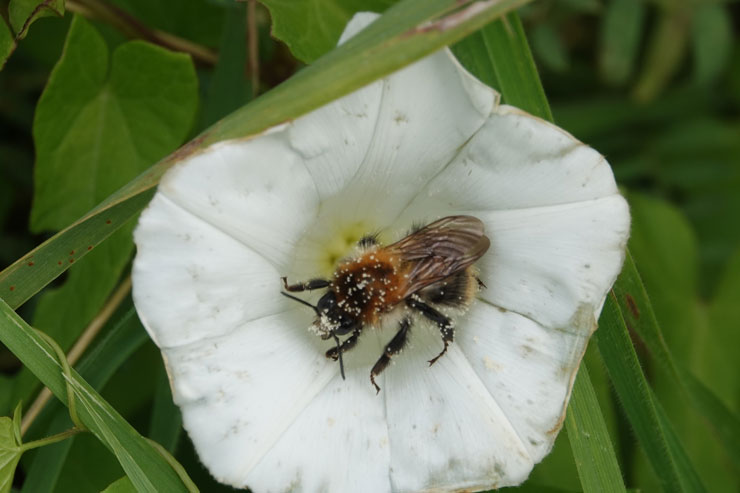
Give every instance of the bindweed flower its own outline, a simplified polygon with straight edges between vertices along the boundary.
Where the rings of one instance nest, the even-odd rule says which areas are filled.
[[[257,491],[370,492],[477,490],[519,484],[550,450],[562,422],[575,375],[607,293],[620,270],[629,230],[629,210],[603,157],[562,130],[510,106],[500,105],[497,92],[477,81],[445,49],[310,114],[250,139],[222,142],[180,162],[164,176],[134,235],[138,250],[133,271],[135,305],[147,330],[161,349],[184,424],[203,463],[220,482]],[[345,380],[337,363],[324,354],[336,344],[311,332],[315,312],[281,295],[281,276],[297,281],[331,276],[340,259],[353,254],[361,236],[372,231],[385,246],[403,237],[411,226],[454,215],[470,215],[483,222],[491,248],[475,263],[483,286],[467,312],[454,314],[455,340],[432,367],[426,362],[442,350],[439,328],[416,316],[407,347],[378,378],[379,394],[369,382],[370,369],[398,328],[392,323],[364,329],[355,348],[344,353]],[[359,14],[349,23],[344,40],[372,21],[373,15]],[[322,292],[300,295],[314,304]]]

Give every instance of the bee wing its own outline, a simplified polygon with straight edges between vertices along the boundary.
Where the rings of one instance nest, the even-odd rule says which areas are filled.
[[[443,279],[470,266],[488,250],[490,242],[484,233],[484,224],[478,219],[471,216],[449,216],[434,222],[387,247],[399,255],[403,263],[411,264],[406,291],[407,295],[412,294],[427,286]]]

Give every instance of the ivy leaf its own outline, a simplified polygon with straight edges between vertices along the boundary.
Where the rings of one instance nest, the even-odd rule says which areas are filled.
[[[70,28],[62,57],[52,72],[47,86],[39,101],[34,121],[33,132],[37,156],[35,172],[35,194],[31,217],[32,228],[36,231],[65,227],[146,168],[173,150],[185,139],[194,119],[197,99],[197,81],[192,63],[186,55],[174,53],[147,43],[135,41],[120,45],[110,57],[105,42],[98,32],[80,17],[75,17]]]
[[[0,417],[0,493],[9,493],[11,490],[15,470],[23,451],[20,444],[17,439],[19,432],[17,428],[15,420],[8,417]]]
[[[336,45],[343,29],[354,14],[360,11],[369,11],[382,13],[394,0],[263,0],[263,4],[269,9],[273,22],[272,35],[286,43],[293,55],[304,62],[309,63],[330,50]]]
[[[5,63],[14,50],[16,45],[15,40],[9,28],[4,19],[0,18],[0,69],[1,71]]]
[[[69,31],[62,56],[52,72],[36,111],[33,130],[37,158],[35,170],[35,192],[31,218],[31,228],[37,231],[64,228],[155,162],[171,152],[184,141],[194,121],[197,104],[197,79],[190,57],[137,41],[122,44],[111,55],[103,39],[93,27],[80,17],[75,17]],[[34,314],[34,324],[54,337],[66,349],[99,310],[118,280],[132,252],[131,231],[133,224],[129,222],[108,241],[93,249],[93,243],[54,252],[52,256],[30,259],[24,266],[26,279],[62,265],[74,265],[67,281],[61,288],[44,293]],[[26,400],[36,383],[29,371],[24,371],[16,385],[15,400]],[[100,228],[120,227],[102,219]]]
[[[8,16],[11,25],[16,34],[16,39],[21,39],[25,37],[31,24],[41,17],[54,16],[62,17],[65,13],[64,4],[64,0],[11,0],[8,6]]]

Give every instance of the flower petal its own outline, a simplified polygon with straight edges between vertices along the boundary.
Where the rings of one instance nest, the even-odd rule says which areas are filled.
[[[500,406],[508,421],[517,432],[533,461],[537,463],[549,452],[562,424],[573,380],[588,340],[589,333],[578,335],[546,328],[527,318],[515,313],[503,311],[484,302],[475,303],[462,323],[456,341],[482,382]]]
[[[382,396],[377,396],[369,381],[367,367],[347,371],[347,379],[343,380],[338,375],[300,415],[250,475],[247,485],[255,491],[283,491],[377,493],[391,492],[389,473],[391,453]]]
[[[571,203],[618,194],[612,171],[603,156],[554,125],[512,107],[501,105],[448,166],[422,190],[404,213],[404,217],[432,217],[456,211],[508,210]]]
[[[238,240],[283,270],[289,265],[294,246],[317,214],[319,201],[315,185],[300,156],[291,150],[284,127],[277,127],[266,134],[244,141],[230,141],[211,146],[202,153],[186,159],[171,169],[162,179],[158,191],[183,208]]]
[[[367,210],[374,210],[373,216],[386,225],[396,217],[424,184],[451,160],[460,147],[480,128],[498,101],[498,94],[477,80],[461,67],[448,50],[442,50],[348,96],[339,99],[297,120],[290,129],[291,144],[304,158],[323,200],[341,192],[337,202],[323,205],[342,216],[334,219],[346,223],[367,216]],[[344,41],[378,16],[374,14],[361,14],[353,19],[343,37]]]
[[[246,485],[251,472],[309,404],[338,373],[338,367],[317,349],[317,339],[306,330],[295,329],[305,322],[304,310],[295,310],[251,321],[226,336],[165,350],[164,354],[173,388],[173,397],[182,410],[184,423],[201,459],[218,480],[241,487]]]
[[[204,338],[221,336],[250,320],[284,310],[285,304],[276,294],[279,289],[279,274],[268,261],[236,240],[175,204],[161,194],[157,194],[141,216],[134,236],[138,250],[132,273],[134,279],[133,296],[140,318],[154,340],[161,348],[185,345]]]
[[[482,280],[488,287],[480,296],[498,306],[523,314],[550,328],[567,328],[583,312],[582,305],[589,304],[597,316],[607,290],[614,281],[622,265],[626,241],[629,234],[629,215],[626,201],[619,195],[610,167],[602,156],[557,127],[512,107],[500,106],[454,160],[420,192],[396,223],[396,229],[404,229],[413,221],[458,213],[471,214],[484,221],[491,244],[490,250],[478,263],[482,271]],[[591,322],[586,321],[584,330],[591,331]]]
[[[495,305],[524,315],[547,327],[587,335],[591,332],[606,294],[620,271],[629,230],[629,216],[627,202],[619,194],[597,200],[537,208],[506,211],[481,212],[477,215],[486,224],[486,231],[491,241],[491,249],[478,263],[481,270],[481,278],[487,287],[479,296]]]
[[[456,344],[451,345],[446,354],[430,367],[426,361],[440,352],[442,346],[441,337],[437,329],[421,322],[411,328],[411,348],[396,357],[393,364],[383,374],[385,382],[380,384],[386,405],[391,451],[391,479],[394,491],[455,491],[461,489],[475,491],[520,483],[528,476],[533,464],[526,448],[499,405],[486,388]]]

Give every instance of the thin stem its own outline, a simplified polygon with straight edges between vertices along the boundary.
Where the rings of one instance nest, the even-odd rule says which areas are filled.
[[[127,296],[131,288],[131,280],[130,276],[124,280],[98,314],[91,322],[70,350],[67,356],[67,360],[72,367],[79,359],[105,324]],[[23,418],[21,425],[21,434],[24,435],[32,423],[52,396],[48,388],[44,388],[39,394],[27,411]]]
[[[210,49],[188,40],[147,26],[138,19],[122,9],[103,0],[68,0],[64,3],[66,9],[92,19],[98,19],[111,25],[129,37],[143,39],[172,50],[190,54],[196,62],[210,66],[215,65],[218,59],[217,53]]]
[[[183,482],[189,492],[193,493],[197,493],[199,490],[180,463],[172,456],[170,452],[159,443],[147,437],[143,437],[170,465]]]
[[[84,430],[77,428],[73,428],[57,434],[30,442],[24,443],[20,446],[21,451],[25,452],[25,451],[43,446],[48,445],[59,442],[77,434]]]

